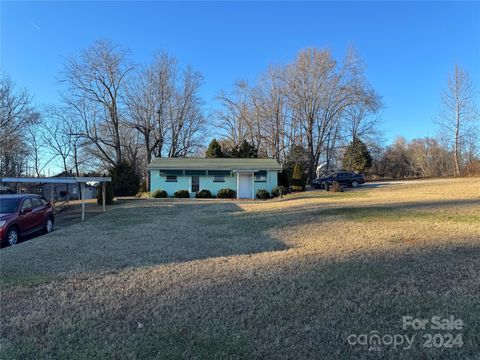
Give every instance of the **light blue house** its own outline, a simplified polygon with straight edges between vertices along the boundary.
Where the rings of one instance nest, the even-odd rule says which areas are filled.
[[[165,190],[170,197],[178,190],[188,190],[193,198],[196,192],[204,189],[209,190],[214,196],[221,188],[229,188],[236,191],[237,198],[254,198],[257,190],[264,189],[270,192],[277,184],[278,173],[281,169],[281,165],[274,159],[240,158],[156,158],[149,164],[150,184],[150,191]]]

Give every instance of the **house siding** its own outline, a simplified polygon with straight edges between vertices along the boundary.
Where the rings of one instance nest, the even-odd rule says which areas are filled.
[[[225,188],[229,188],[236,191],[237,184],[236,173],[231,176],[224,176],[225,182],[214,182],[214,176],[204,176],[200,177],[200,190],[206,189],[210,191],[215,197],[219,190]]]
[[[267,171],[267,177],[265,182],[257,182],[257,180],[254,184],[254,195],[256,195],[257,191],[261,189],[264,189],[270,192],[271,192],[273,188],[277,186],[278,180],[278,172],[276,171],[269,171],[271,170]]]
[[[167,192],[169,196],[173,196],[176,191],[181,190],[186,190],[190,191],[190,182],[191,176],[177,176],[177,182],[166,182],[166,176],[161,176],[159,170],[151,170],[151,191],[153,192],[157,190],[163,190]]]
[[[177,190],[191,190],[191,176],[177,176],[177,182],[166,182],[166,176],[160,174],[160,170],[151,170],[150,174],[151,180],[151,191],[153,192],[157,190],[165,190],[169,196],[173,196]],[[221,188],[229,188],[236,191],[237,187],[237,174],[235,173],[230,176],[224,176],[225,182],[214,182],[214,176],[199,176],[200,190],[207,189],[215,196]],[[258,189],[265,189],[270,191],[277,186],[277,171],[268,170],[267,173],[267,182],[255,182],[254,185],[254,197]],[[195,194],[191,192],[191,197],[195,197]]]

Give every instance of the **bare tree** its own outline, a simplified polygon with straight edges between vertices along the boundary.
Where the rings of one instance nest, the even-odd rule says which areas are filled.
[[[49,147],[49,142],[44,140],[43,127],[41,123],[34,126],[29,126],[26,134],[27,150],[27,154],[29,162],[32,165],[35,176],[40,177],[43,175],[46,168],[54,159],[55,155],[50,154],[47,150]]]
[[[26,135],[30,127],[39,121],[39,114],[34,111],[31,102],[31,97],[26,90],[17,90],[13,81],[6,74],[0,74],[0,175],[18,176],[24,172],[28,154],[28,145],[25,140]]]
[[[145,150],[147,163],[150,162],[153,156],[161,157],[165,143],[168,124],[167,110],[171,105],[175,91],[174,77],[177,66],[177,60],[165,53],[155,54],[153,62],[139,70],[137,74],[131,80],[127,90],[126,101],[128,112],[127,125],[142,134]]]
[[[74,141],[78,136],[71,132],[71,120],[68,116],[68,112],[63,108],[51,106],[46,109],[44,113],[45,120],[42,126],[42,135],[44,143],[47,144],[53,156],[60,159],[60,163],[65,174],[69,173],[69,163],[74,151]]]
[[[288,137],[290,123],[289,120],[289,108],[284,86],[280,79],[280,69],[270,68],[266,73],[262,75],[258,84],[252,91],[252,101],[256,114],[255,118],[257,125],[252,125],[251,128],[254,133],[254,138],[257,138],[256,146],[261,154],[274,158],[281,162],[286,156],[286,150],[289,144]]]
[[[379,96],[372,90],[366,90],[360,97],[349,106],[345,110],[341,126],[342,140],[352,143],[356,139],[361,139],[367,143],[376,143],[381,136],[380,125],[381,121],[377,114],[381,106]],[[351,162],[353,159],[352,153],[350,154]],[[349,148],[353,151],[353,147]]]
[[[455,175],[461,175],[461,152],[462,144],[465,138],[465,132],[470,122],[478,118],[478,113],[475,102],[475,92],[473,85],[467,72],[456,65],[453,73],[449,75],[447,88],[443,93],[441,98],[443,109],[440,115],[439,125],[446,133],[452,146],[455,166]]]
[[[250,131],[251,128],[250,123],[251,114],[252,110],[251,105],[250,90],[248,84],[244,81],[237,81],[232,92],[230,94],[223,91],[217,96],[217,100],[221,103],[221,109],[216,111],[215,116],[218,120],[218,127],[223,130],[223,134],[227,141],[226,145],[232,148],[240,145],[242,141],[251,139],[253,136]]]
[[[412,167],[411,171],[414,176],[422,176],[427,177],[447,175],[449,171],[449,160],[448,162],[449,155],[448,151],[435,139],[426,137],[426,138],[413,139],[408,146],[408,152],[410,159],[410,163]]]
[[[203,76],[189,67],[182,71],[171,104],[167,111],[170,119],[168,133],[169,136],[167,140],[169,146],[168,157],[180,157],[185,156],[203,144],[203,137],[205,122],[205,118],[202,107],[203,103],[199,95],[199,90],[203,83]]]
[[[353,50],[349,50],[343,62],[339,65],[327,50],[308,49],[299,53],[294,62],[284,67],[270,69],[262,75],[256,85],[251,86],[244,81],[237,82],[232,93],[222,92],[219,97],[222,107],[217,113],[218,125],[223,131],[227,142],[234,146],[246,139],[257,147],[261,156],[273,157],[281,161],[287,157],[287,153],[294,147],[306,148],[308,155],[308,172],[310,180],[314,177],[316,168],[321,158],[329,164],[338,156],[338,148],[344,146],[348,138],[371,135],[377,130],[379,120],[374,116],[381,105],[379,97],[365,79],[363,65]]]
[[[326,141],[336,128],[334,123],[340,120],[346,108],[353,104],[363,90],[360,86],[356,76],[354,62],[351,58],[347,57],[345,63],[342,67],[338,67],[336,62],[327,50],[308,49],[299,53],[294,63],[288,66],[284,78],[288,88],[287,94],[292,112],[293,122],[301,127],[305,142],[306,148],[309,154],[308,174],[311,181],[314,177],[316,168],[325,146]]]
[[[33,111],[31,104],[31,97],[26,90],[16,91],[14,82],[6,75],[2,74],[0,77],[0,141],[3,142],[9,137],[9,134],[19,132],[27,126],[35,122],[38,118],[38,114]]]
[[[202,135],[204,131],[205,119],[202,108],[203,104],[198,93],[203,82],[203,76],[189,67],[181,69],[176,58],[165,53],[159,53],[155,55],[152,63],[140,69],[131,79],[125,97],[125,101],[128,111],[128,115],[125,119],[125,123],[128,128],[136,130],[141,136],[137,139],[133,134],[124,142],[125,150],[129,152],[128,159],[134,154],[145,157],[143,161],[135,160],[142,172],[146,173],[146,166],[151,160],[153,156],[159,157],[163,156],[174,157],[185,156],[196,151],[199,146],[203,145]]]
[[[137,174],[144,174],[148,164],[146,161],[146,157],[144,149],[144,144],[142,140],[142,136],[139,132],[134,129],[128,128],[122,128],[122,146],[124,153],[124,160],[132,166],[135,170]]]
[[[465,155],[464,157],[465,163],[465,174],[471,175],[480,174],[480,128],[472,125],[466,132],[464,143],[464,147],[463,151]]]
[[[77,109],[84,125],[80,134],[94,144],[98,155],[105,162],[113,166],[123,161],[121,131],[122,116],[120,99],[125,89],[126,77],[133,68],[128,62],[126,51],[108,41],[98,41],[85,50],[77,57],[71,58],[66,62],[61,80],[68,86],[68,93],[65,97],[66,103]]]
[[[71,150],[70,161],[69,160],[70,167],[74,172],[77,177],[81,175],[81,167],[85,172],[85,167],[96,167],[95,163],[96,161],[87,156],[85,150],[88,144],[88,139],[86,139],[80,135],[82,122],[78,121],[79,117],[76,111],[72,111],[65,107],[64,110],[66,115],[62,117],[63,123],[63,131],[69,137]]]

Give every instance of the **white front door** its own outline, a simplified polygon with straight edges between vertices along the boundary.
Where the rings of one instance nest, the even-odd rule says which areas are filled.
[[[238,173],[239,178],[238,183],[238,198],[252,198],[252,174],[246,174]]]

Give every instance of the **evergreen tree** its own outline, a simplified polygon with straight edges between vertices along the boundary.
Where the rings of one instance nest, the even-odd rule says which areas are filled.
[[[105,201],[106,205],[109,205],[113,204],[113,200],[114,198],[112,186],[111,182],[106,182],[106,192]],[[102,185],[100,184],[97,188],[97,204],[102,206],[103,202]]]
[[[296,164],[300,165],[301,169],[308,169],[309,163],[309,155],[307,150],[301,145],[293,144],[290,149],[286,157],[282,166],[286,173],[288,177],[288,179],[292,179],[293,175],[293,171]]]
[[[210,143],[207,150],[206,149],[205,157],[208,158],[224,158],[225,156],[222,150],[221,146],[215,138],[214,137]]]
[[[114,196],[131,196],[136,195],[139,189],[140,181],[140,177],[136,173],[134,168],[128,163],[124,161],[114,167],[110,169],[110,175],[112,179],[112,184]]]
[[[296,164],[300,164],[301,169],[308,169],[308,151],[304,147],[300,145],[295,144],[291,146],[290,150],[285,158],[283,165],[283,167],[286,171],[289,177],[292,178],[293,170]]]
[[[305,177],[300,164],[296,163],[293,169],[292,179],[291,184],[292,182],[292,190],[295,191],[303,191],[305,188]]]
[[[258,158],[258,149],[252,144],[245,140],[243,140],[243,142],[239,145],[241,146],[234,147],[231,152],[231,157],[236,158]]]
[[[344,154],[343,161],[343,167],[346,169],[352,170],[358,173],[363,172],[367,168],[371,167],[372,163],[372,158],[368,149],[366,145],[357,137],[355,137],[346,150]]]

